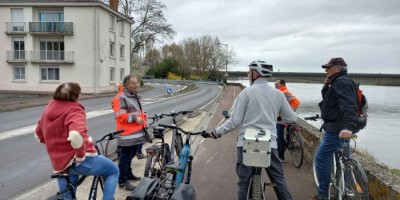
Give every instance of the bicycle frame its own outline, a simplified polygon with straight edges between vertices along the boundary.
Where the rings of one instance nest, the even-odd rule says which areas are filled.
[[[187,164],[190,162],[191,163],[191,159],[189,162],[190,152],[190,144],[189,142],[190,138],[190,134],[188,134],[186,140],[186,141],[183,147],[179,158],[179,162],[181,169],[180,173],[179,171],[178,173],[175,180],[176,185],[179,186],[182,182],[183,184],[183,179],[185,176],[184,174],[186,171]],[[191,168],[191,164],[189,164],[190,167],[188,169],[188,174],[186,183],[190,183]]]

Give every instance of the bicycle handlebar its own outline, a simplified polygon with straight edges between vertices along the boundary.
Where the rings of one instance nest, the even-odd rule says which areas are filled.
[[[163,124],[159,124],[157,125],[165,128],[175,129],[179,130],[183,133],[185,134],[196,135],[203,134],[207,132],[205,130],[198,132],[196,132],[186,131],[179,127],[170,125]]]
[[[179,114],[186,115],[190,113],[193,113],[193,111],[180,111],[176,113],[174,112],[176,111],[171,111],[170,114],[165,114],[163,113],[159,115],[155,114],[153,117],[149,117],[147,118],[152,120],[152,122],[148,124],[151,125],[155,123],[157,121],[163,118],[164,117],[175,117],[179,115]]]
[[[322,118],[318,115],[320,114],[316,114],[315,116],[307,117],[303,118],[306,120],[310,120],[317,121],[317,119]]]
[[[101,142],[107,138],[109,138],[106,140],[111,140],[115,139],[117,134],[124,132],[124,130],[120,129],[122,130],[116,130],[118,131],[111,132],[103,136],[101,139],[97,140],[96,139],[96,143],[97,143]]]

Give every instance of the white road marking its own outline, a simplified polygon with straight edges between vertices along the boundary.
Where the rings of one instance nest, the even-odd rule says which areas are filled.
[[[0,140],[2,140],[13,137],[27,134],[32,133],[34,132],[36,128],[36,123],[35,125],[31,125],[20,128],[15,129],[3,132],[0,133]],[[104,108],[92,111],[86,113],[86,119],[97,117],[104,115],[113,113],[113,111],[111,107],[108,107]],[[167,99],[174,98],[179,96],[186,95],[185,94],[181,94],[179,95],[170,97],[154,99],[154,98],[147,99],[143,99],[143,105],[151,104],[154,103],[162,101]],[[190,94],[191,92],[187,93],[186,94]],[[212,102],[211,100],[209,103]]]

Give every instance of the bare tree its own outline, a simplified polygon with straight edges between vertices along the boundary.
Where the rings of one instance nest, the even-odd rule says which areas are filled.
[[[167,9],[165,5],[162,1],[152,0],[120,0],[118,8],[121,13],[128,17],[132,17],[135,22],[132,27],[131,33],[132,39],[132,47],[131,52],[134,53],[138,52],[140,48],[144,46],[150,42],[162,42],[173,39],[176,33],[173,29],[171,24],[168,23],[164,15],[163,11]],[[103,3],[109,5],[109,0],[102,0]]]
[[[150,42],[162,42],[173,39],[176,33],[173,29],[171,24],[168,23],[163,13],[163,10],[167,9],[163,2],[155,0],[124,0],[120,2],[120,7],[121,11],[124,15],[133,17],[135,23],[132,27],[131,33],[132,39],[132,53],[138,52],[140,48],[144,46]]]

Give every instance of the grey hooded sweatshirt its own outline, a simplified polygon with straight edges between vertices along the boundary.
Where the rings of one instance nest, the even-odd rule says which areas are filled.
[[[258,129],[266,129],[271,131],[271,137],[272,139],[271,148],[277,148],[277,143],[276,141],[277,137],[276,124],[278,115],[280,115],[283,121],[292,122],[296,121],[297,115],[290,106],[282,92],[269,85],[266,78],[262,77],[256,79],[252,85],[244,89],[235,100],[233,106],[231,113],[231,117],[223,124],[215,129],[217,135],[222,135],[228,133],[240,125],[240,128],[237,143],[238,148],[243,146],[243,136],[247,128]]]

